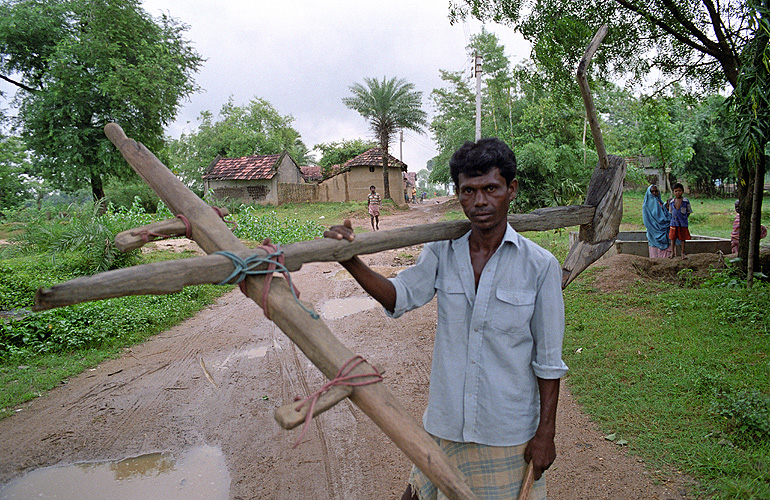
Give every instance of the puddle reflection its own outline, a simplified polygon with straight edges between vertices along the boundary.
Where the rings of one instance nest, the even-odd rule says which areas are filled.
[[[230,483],[230,479],[223,454],[219,448],[210,446],[198,446],[190,449],[178,459],[169,453],[154,453],[113,462],[87,463],[42,468],[31,472],[9,483],[0,489],[0,500],[40,498],[51,500],[146,500],[152,497],[166,500],[227,500]]]

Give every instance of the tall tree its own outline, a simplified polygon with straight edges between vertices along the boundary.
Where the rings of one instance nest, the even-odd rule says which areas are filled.
[[[246,106],[235,105],[231,96],[223,106],[216,117],[209,111],[202,112],[198,119],[200,123],[196,131],[182,135],[179,139],[169,141],[168,152],[172,169],[185,183],[196,191],[201,192],[203,187],[201,177],[206,168],[217,155],[225,157],[237,157],[253,155],[281,154],[285,149],[298,165],[304,165],[309,158],[308,149],[301,140],[300,135],[291,125],[295,119],[290,115],[283,116],[266,100],[254,97]]]
[[[427,125],[427,115],[421,108],[421,97],[422,93],[414,90],[414,85],[403,79],[392,78],[388,79],[383,77],[382,81],[372,78],[364,78],[365,85],[356,83],[350,87],[352,97],[343,98],[343,102],[346,106],[359,112],[368,122],[383,152],[383,198],[391,199],[389,184],[388,167],[389,144],[399,130],[407,129],[423,134],[423,127]]]
[[[16,136],[0,137],[0,209],[15,208],[19,206],[26,200],[32,197],[31,177],[32,169],[24,142]]]
[[[104,195],[102,175],[125,177],[134,175],[103,133],[104,124],[113,121],[119,122],[128,135],[144,143],[151,150],[159,150],[163,143],[163,128],[175,117],[181,99],[197,91],[193,77],[203,60],[183,36],[188,27],[165,15],[155,19],[142,9],[139,0],[10,0],[0,4],[0,77],[18,87],[17,98],[19,127],[42,175],[58,188],[73,192],[89,182],[94,199],[101,199]]]
[[[748,287],[752,285],[754,270],[758,268],[759,238],[762,197],[767,160],[766,150],[770,137],[770,34],[770,0],[749,0],[750,20],[755,29],[753,38],[745,46],[743,56],[746,62],[738,78],[734,93],[729,100],[729,108],[736,119],[736,132],[732,141],[738,162],[740,210],[740,227],[739,256],[746,259],[748,275]]]
[[[639,80],[648,78],[651,67],[657,68],[668,81],[685,80],[704,88],[721,89],[726,81],[735,87],[741,64],[741,49],[749,39],[751,32],[745,3],[739,0],[730,0],[715,3],[711,0],[587,0],[581,3],[564,0],[536,0],[532,2],[517,0],[450,0],[450,19],[457,20],[469,15],[485,20],[492,20],[510,25],[533,44],[533,57],[548,73],[552,82],[574,82],[574,70],[594,32],[603,24],[610,24],[611,30],[600,49],[591,60],[592,72],[630,74]]]
[[[643,98],[640,103],[639,110],[640,122],[638,130],[642,147],[642,155],[654,157],[653,165],[662,171],[665,184],[663,187],[666,191],[671,192],[669,177],[670,172],[682,176],[684,164],[692,158],[694,152],[692,147],[693,140],[690,130],[690,123],[686,121],[673,116],[670,107],[676,104],[676,99],[656,98]]]
[[[757,46],[762,46],[762,34],[767,28],[767,0],[728,0],[720,2],[708,0],[588,0],[581,2],[562,0],[535,0],[529,3],[518,0],[450,0],[450,19],[457,20],[469,15],[484,20],[493,20],[509,24],[533,44],[533,56],[549,75],[553,86],[568,94],[576,95],[573,71],[594,31],[604,24],[610,24],[611,30],[600,49],[592,60],[592,72],[605,76],[612,74],[631,75],[633,81],[640,82],[649,76],[652,68],[660,71],[662,84],[680,81],[705,90],[722,90],[727,83],[735,90],[742,72],[758,68],[761,61],[746,52],[749,41],[757,39]],[[755,174],[759,170],[747,155],[742,155],[740,165],[737,169],[741,200],[741,219],[751,219],[753,207],[761,208],[761,198],[756,205],[753,200]],[[757,136],[770,138],[770,122],[759,121],[746,126],[761,126]],[[748,251],[742,240],[739,253],[745,262]],[[745,102],[744,93],[735,100]]]

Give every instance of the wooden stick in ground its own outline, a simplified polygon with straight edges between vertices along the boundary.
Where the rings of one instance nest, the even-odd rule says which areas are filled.
[[[149,264],[110,271],[93,276],[77,278],[37,292],[33,309],[37,311],[89,301],[105,299],[128,295],[165,294],[181,291],[183,287],[204,284],[216,284],[225,280],[234,269],[231,260],[218,254],[175,261]],[[295,243],[281,247],[285,258],[285,265],[289,271],[297,271],[304,263],[346,260],[355,255],[368,254],[443,239],[454,239],[469,231],[469,222],[465,220],[437,223],[359,234],[354,241],[323,239]],[[540,209],[528,214],[509,215],[509,222],[517,231],[541,231],[589,223],[594,220],[595,208],[587,205]],[[142,240],[135,235],[136,230],[128,230],[115,237],[131,246]],[[266,256],[267,252],[256,248],[233,253],[244,259],[253,255]],[[163,221],[163,227],[172,226],[177,230],[184,231],[184,225],[179,219]]]
[[[354,387],[350,399],[379,426],[410,459],[451,499],[476,499],[458,469],[451,464],[438,446],[422,427],[401,405],[381,382],[369,385]],[[204,202],[187,189],[158,159],[142,145],[126,137],[121,128],[115,124],[108,124],[105,128],[106,134],[119,149],[128,162],[151,187],[174,213],[185,215],[192,224],[192,238],[208,253],[222,250],[242,251],[247,249]],[[334,378],[339,369],[355,355],[338,340],[320,319],[314,319],[297,304],[285,280],[274,278],[267,298],[266,311],[274,321],[321,371],[329,379]],[[258,303],[261,301],[264,277],[248,277],[246,281],[246,294]],[[352,374],[364,374],[373,372],[371,365],[363,363],[353,370]]]
[[[524,479],[519,493],[518,500],[528,500],[530,497],[534,481],[534,475],[533,464],[531,459],[527,466]]]

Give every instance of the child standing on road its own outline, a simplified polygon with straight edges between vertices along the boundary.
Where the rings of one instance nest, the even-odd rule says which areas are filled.
[[[666,205],[671,215],[671,219],[669,233],[669,238],[672,243],[672,250],[671,257],[676,257],[676,240],[681,241],[681,257],[685,259],[685,241],[691,239],[688,226],[688,218],[692,211],[691,205],[689,200],[683,196],[684,192],[684,186],[680,183],[675,183],[673,187],[674,198],[669,199]]]

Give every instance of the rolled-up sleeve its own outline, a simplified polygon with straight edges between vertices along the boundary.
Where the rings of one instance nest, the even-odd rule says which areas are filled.
[[[388,316],[398,318],[406,312],[419,307],[430,301],[436,293],[435,284],[439,260],[431,245],[427,243],[415,264],[399,273],[395,278],[389,278],[396,290],[396,300],[394,312],[385,311]]]
[[[541,279],[530,327],[534,342],[534,355],[532,361],[532,368],[536,376],[543,379],[557,379],[562,377],[566,374],[568,369],[562,358],[562,344],[565,325],[564,318],[564,308],[561,284],[561,269],[556,259],[551,257],[547,268]]]

